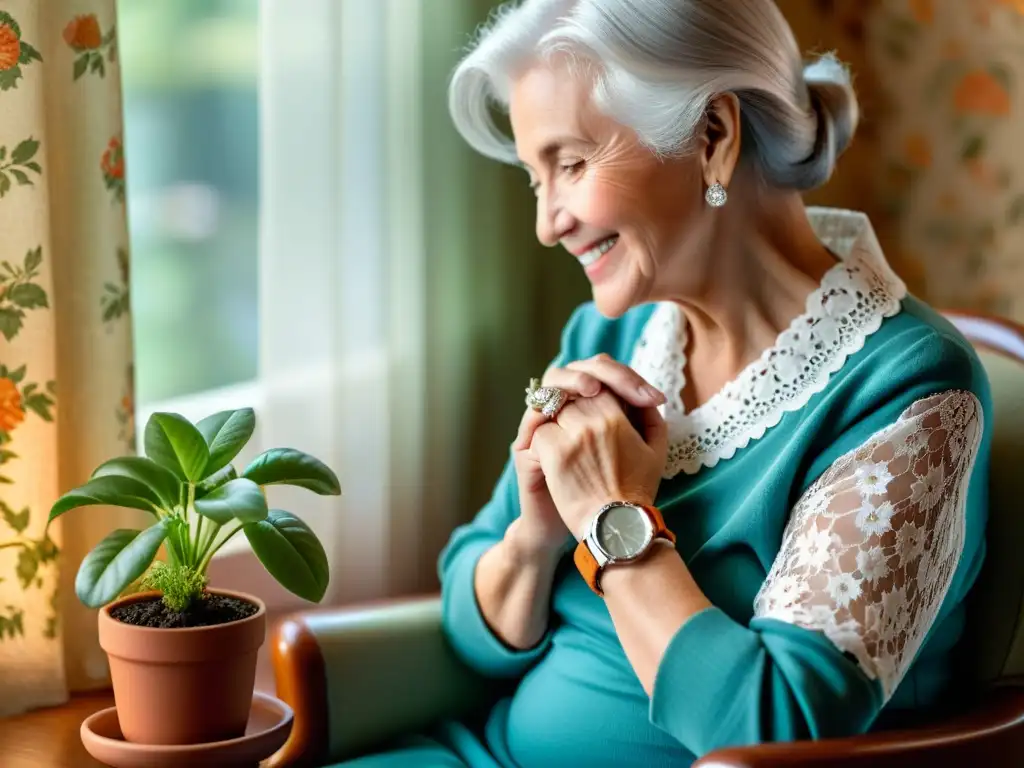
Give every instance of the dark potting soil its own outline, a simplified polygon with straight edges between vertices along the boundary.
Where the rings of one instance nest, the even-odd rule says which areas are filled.
[[[119,606],[111,611],[111,616],[121,622],[137,626],[159,628],[182,628],[211,626],[240,620],[257,613],[257,606],[249,602],[231,597],[211,594],[196,602],[185,612],[172,611],[165,606],[161,598],[155,597]]]

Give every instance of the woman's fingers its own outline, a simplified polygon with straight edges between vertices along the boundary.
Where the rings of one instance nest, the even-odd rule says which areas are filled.
[[[632,369],[607,355],[602,354],[586,360],[569,363],[565,368],[551,368],[545,372],[542,382],[543,386],[556,387],[566,391],[570,399],[595,397],[607,390],[628,404],[640,408],[657,407],[666,401],[666,397]],[[531,445],[534,431],[548,420],[547,416],[527,408],[521,421],[517,437],[513,445],[514,450],[524,450]]]
[[[666,402],[665,396],[635,371],[626,365],[615,360],[609,356],[602,354],[590,359],[569,363],[565,370],[586,375],[598,381],[627,403],[640,408],[660,405]]]
[[[551,368],[546,371],[542,380],[542,386],[559,388],[564,390],[571,396],[594,397],[602,391],[602,381],[585,371],[575,370],[568,368]]]
[[[513,445],[513,449],[518,451],[525,450],[530,447],[534,431],[548,420],[547,416],[530,408],[527,408],[521,420],[516,439]]]

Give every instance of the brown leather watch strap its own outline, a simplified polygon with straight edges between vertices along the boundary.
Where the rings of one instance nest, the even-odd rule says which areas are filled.
[[[603,591],[600,586],[600,576],[602,569],[590,548],[588,541],[584,539],[579,542],[574,553],[574,562],[578,570],[588,585],[597,594],[603,597]],[[644,505],[636,505],[645,510],[651,519],[654,526],[654,533],[652,539],[652,546],[654,540],[660,538],[666,539],[675,545],[676,539],[675,534],[667,528],[660,510],[654,506]]]

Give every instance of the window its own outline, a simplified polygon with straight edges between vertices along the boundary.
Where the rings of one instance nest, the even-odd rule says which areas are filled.
[[[129,222],[132,247],[132,295],[136,358],[137,399],[143,413],[160,403],[256,379],[258,364],[258,137],[259,5],[252,0],[119,0],[119,42],[123,76]]]

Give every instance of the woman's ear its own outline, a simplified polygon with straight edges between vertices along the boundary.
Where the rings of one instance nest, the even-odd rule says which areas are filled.
[[[741,122],[739,101],[735,94],[726,93],[717,96],[709,102],[705,115],[701,137],[701,161],[705,185],[709,186],[717,182],[727,188],[739,160],[741,144]]]

